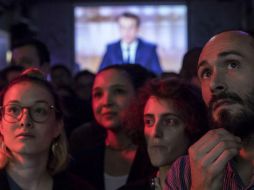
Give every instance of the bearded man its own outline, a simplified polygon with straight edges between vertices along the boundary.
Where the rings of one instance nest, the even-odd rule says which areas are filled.
[[[212,130],[207,133],[189,148],[189,156],[179,158],[173,165],[168,174],[166,182],[167,189],[179,189],[183,190],[187,189],[196,190],[231,190],[254,189],[254,75],[254,40],[249,34],[242,31],[227,31],[218,34],[211,38],[205,45],[199,58],[198,69],[198,77],[200,81],[203,99],[208,107],[208,113],[210,117]]]

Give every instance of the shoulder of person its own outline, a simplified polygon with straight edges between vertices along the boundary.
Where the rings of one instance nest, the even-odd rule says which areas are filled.
[[[152,190],[153,188],[151,184],[152,179],[148,178],[143,178],[145,179],[141,179],[137,181],[131,182],[133,183],[128,183],[116,190]]]
[[[120,40],[116,40],[118,41],[114,41],[108,44],[107,43],[107,48],[112,48],[118,46],[120,46]]]
[[[173,163],[170,169],[172,168],[176,169],[177,167],[177,170],[180,166],[182,169],[182,167],[190,169],[190,163],[189,156],[187,155],[183,155],[185,156],[181,156],[176,159]]]
[[[90,184],[86,181],[80,177],[72,173],[67,171],[64,171],[59,173],[54,176],[54,190],[59,190],[57,189],[66,190],[78,190],[82,189],[91,190],[95,190],[95,188]]]
[[[7,177],[7,174],[5,169],[0,169],[0,189],[9,189],[9,185]]]
[[[149,42],[143,39],[139,38],[138,37],[138,41],[140,44],[150,48],[156,48],[157,46],[155,43]]]
[[[94,122],[88,122],[90,123],[86,123],[76,128],[72,133],[70,137],[70,151],[73,153],[81,150],[103,144],[106,136],[106,132],[105,129],[98,125]]]
[[[85,123],[76,128],[73,132],[71,136],[71,137],[75,138],[81,136],[79,137],[84,138],[84,135],[98,134],[98,133],[100,134],[104,134],[105,130],[105,129],[94,122],[89,122]]]
[[[189,157],[187,156],[182,156],[175,160],[175,161],[171,166],[169,170],[168,171],[166,179],[166,187],[168,187],[164,189],[188,189],[190,188],[191,180],[190,166]]]

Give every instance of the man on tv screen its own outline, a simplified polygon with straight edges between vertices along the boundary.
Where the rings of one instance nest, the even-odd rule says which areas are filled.
[[[156,74],[161,74],[162,70],[160,65],[158,56],[156,50],[156,45],[145,41],[139,38],[138,35],[140,23],[140,18],[136,15],[132,13],[126,12],[119,16],[117,20],[119,27],[121,39],[114,43],[108,44],[106,52],[104,55],[101,63],[99,69],[100,70],[110,65],[117,64],[139,64]]]

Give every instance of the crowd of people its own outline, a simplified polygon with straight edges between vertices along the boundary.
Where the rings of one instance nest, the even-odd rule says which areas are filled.
[[[12,60],[9,66],[1,70],[0,97],[0,189],[21,190],[81,189],[116,190],[186,190],[229,190],[254,189],[253,175],[254,171],[253,125],[254,119],[254,88],[252,84],[254,69],[254,38],[247,32],[236,30],[226,31],[216,34],[201,48],[195,48],[187,52],[183,58],[183,66],[180,73],[162,73],[161,67],[157,72],[144,66],[145,62],[134,64],[136,52],[129,57],[124,52],[121,61],[113,58],[118,52],[115,47],[123,48],[129,44],[136,49],[143,43],[147,44],[146,50],[154,51],[156,47],[135,37],[140,21],[134,14],[126,13],[117,18],[127,38],[114,44],[110,44],[102,60],[102,64],[98,72],[80,71],[74,75],[69,68],[62,64],[50,66],[50,54],[45,44],[36,39],[23,40],[12,44]],[[126,35],[128,26],[133,36]],[[145,58],[151,61],[152,57]]]

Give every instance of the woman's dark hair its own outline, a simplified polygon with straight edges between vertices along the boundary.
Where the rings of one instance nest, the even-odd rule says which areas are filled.
[[[106,67],[98,72],[97,75],[102,72],[108,70],[113,69],[123,71],[127,74],[130,81],[135,90],[136,91],[146,83],[149,79],[157,77],[156,76],[156,75],[150,71],[138,64],[114,64],[116,65],[111,65],[107,67]]]
[[[130,136],[134,137],[134,141],[141,144],[144,139],[144,125],[143,116],[144,108],[149,97],[153,96],[159,99],[164,99],[162,100],[173,102],[174,107],[179,111],[183,118],[185,125],[185,131],[190,140],[191,144],[201,137],[208,129],[208,124],[207,119],[206,108],[202,98],[200,90],[195,86],[180,79],[174,78],[167,79],[154,79],[149,81],[144,87],[140,89],[137,99],[132,102],[127,111],[125,121],[126,127]]]
[[[201,53],[202,49],[201,47],[196,47],[190,50],[185,53],[183,58],[182,65],[179,75],[180,75],[180,77],[187,81],[191,80],[195,77],[197,77],[197,70],[198,60]]]

